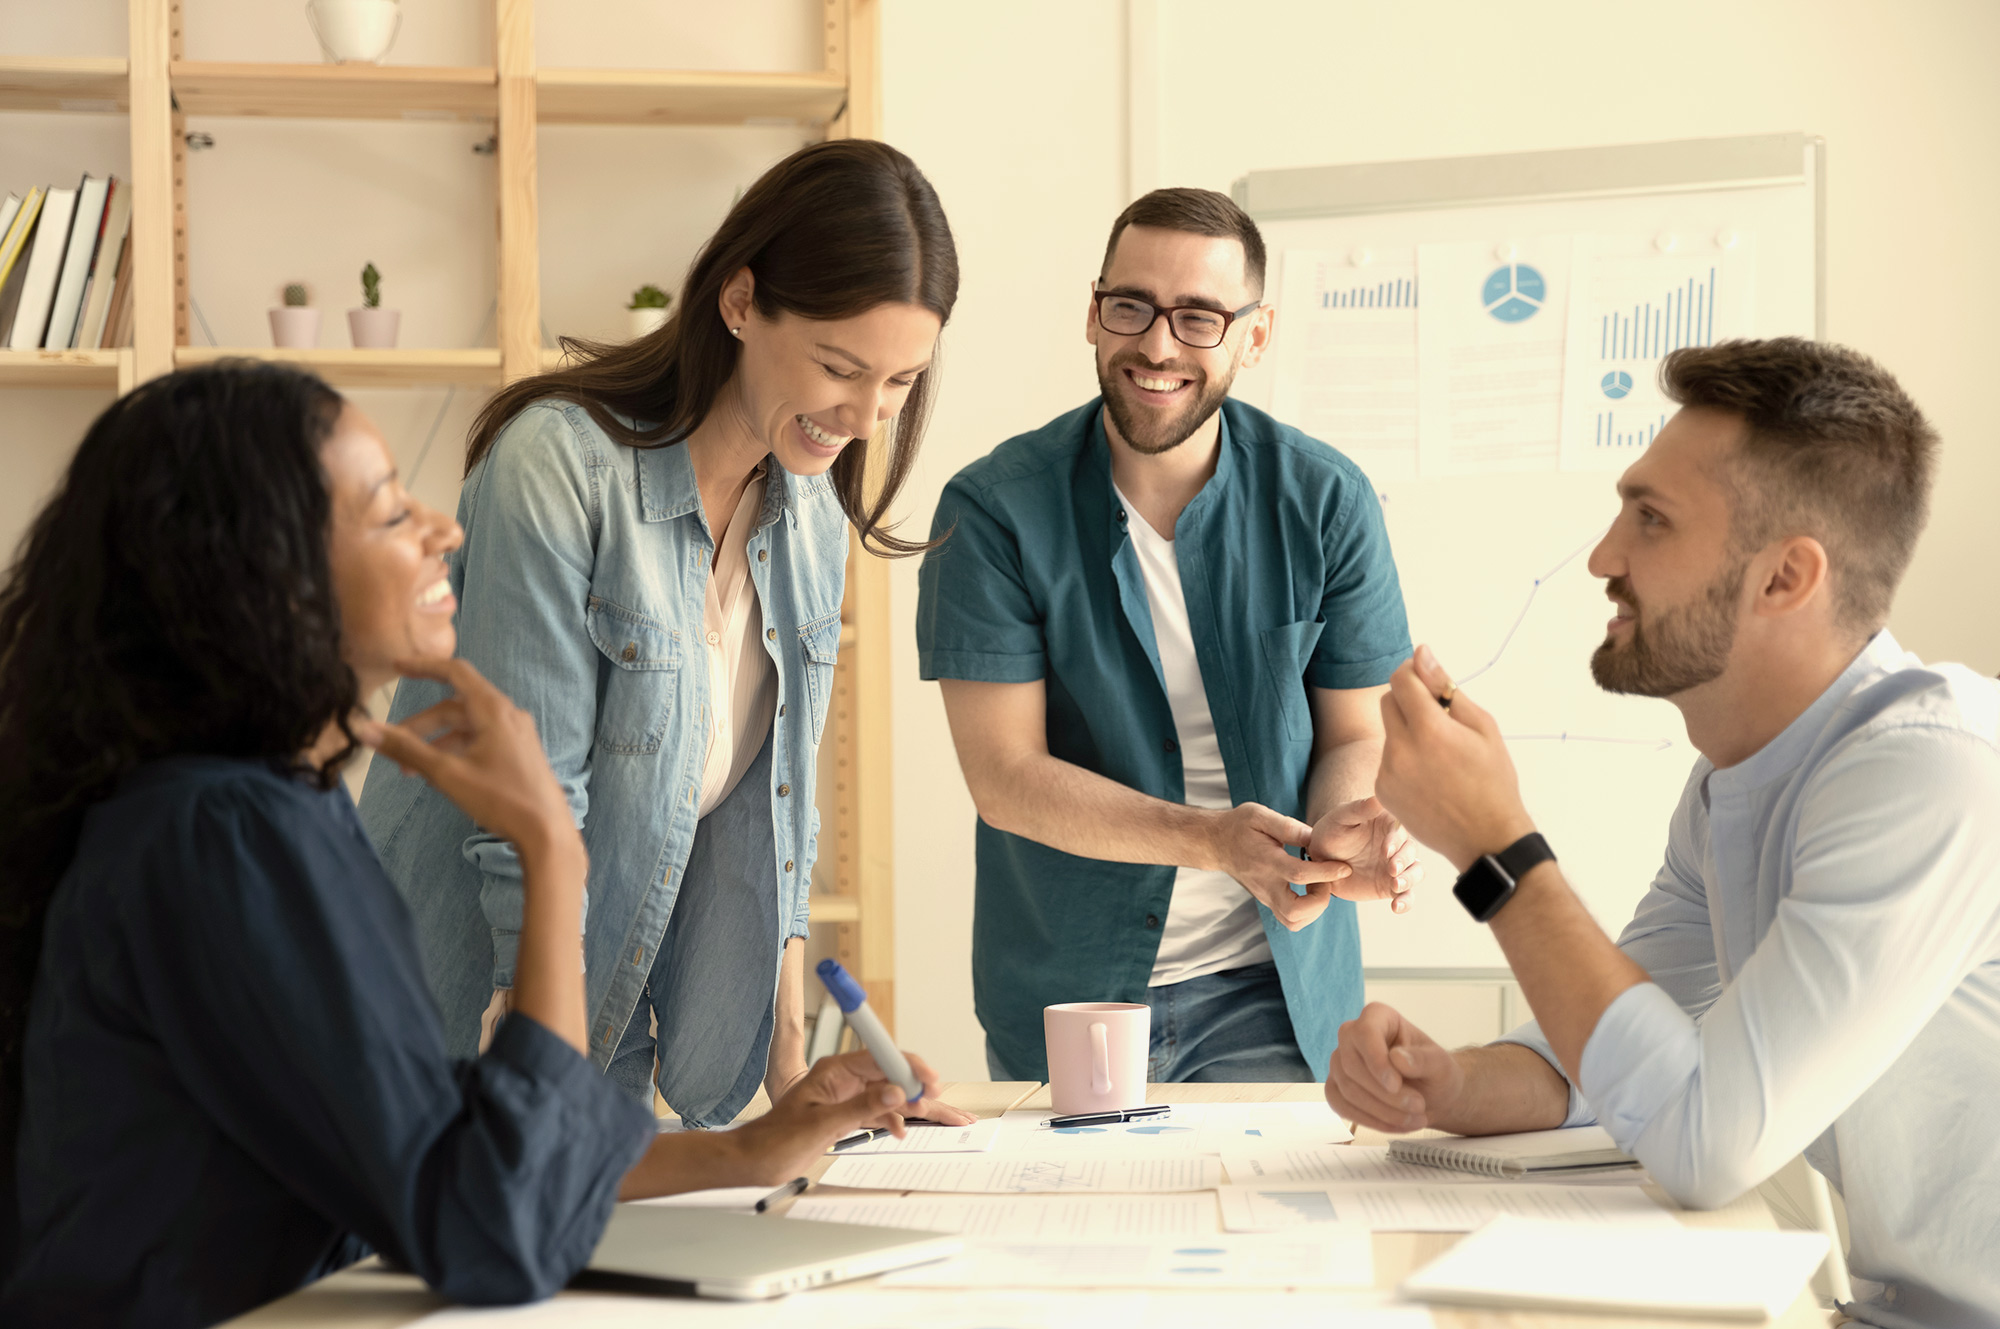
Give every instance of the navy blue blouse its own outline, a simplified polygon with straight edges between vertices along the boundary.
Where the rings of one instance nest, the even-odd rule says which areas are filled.
[[[344,790],[321,791],[251,762],[184,756],[143,766],[87,816],[77,857],[52,900],[25,1045],[23,1113],[17,1155],[18,1258],[0,1302],[5,1324],[207,1325],[240,1313],[377,1249],[457,1301],[492,1304],[549,1296],[586,1263],[607,1220],[622,1176],[653,1140],[654,1121],[543,1025],[513,1017],[477,1061],[450,1060],[403,901],[382,870]]]

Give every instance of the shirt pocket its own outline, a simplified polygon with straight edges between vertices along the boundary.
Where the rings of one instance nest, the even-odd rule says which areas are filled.
[[[834,689],[842,624],[839,612],[834,613],[799,627],[798,631],[805,663],[805,678],[812,722],[813,744],[818,745],[821,740]]]
[[[611,668],[603,670],[594,746],[598,752],[649,756],[660,750],[671,718],[680,662],[679,634],[661,623],[594,595],[588,600],[587,617],[589,636]]]
[[[1324,630],[1324,623],[1318,620],[1308,620],[1269,628],[1261,631],[1261,644],[1267,678],[1282,716],[1287,737],[1293,740],[1310,741],[1313,736],[1312,714],[1304,680],[1306,668]]]

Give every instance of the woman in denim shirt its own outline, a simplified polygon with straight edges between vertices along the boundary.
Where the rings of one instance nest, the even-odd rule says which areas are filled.
[[[661,329],[625,346],[568,346],[583,362],[503,389],[474,424],[458,515],[466,540],[450,562],[460,652],[533,716],[590,851],[584,956],[590,1057],[624,1089],[650,1104],[653,1084],[690,1125],[727,1123],[764,1083],[774,1099],[803,1073],[803,951],[816,840],[815,767],[837,660],[848,524],[878,551],[913,553],[880,524],[915,459],[930,395],[931,357],[958,287],[955,248],[936,193],[908,157],[880,143],[849,139],[809,146],[775,165],[740,199],[693,263],[674,314]],[[516,854],[434,791],[378,762],[360,800],[363,821],[416,918],[426,968],[454,1053],[474,1053],[510,1000],[522,898]],[[396,695],[398,721],[438,701],[436,687],[412,679]],[[886,478],[868,480],[869,437],[881,431]]]

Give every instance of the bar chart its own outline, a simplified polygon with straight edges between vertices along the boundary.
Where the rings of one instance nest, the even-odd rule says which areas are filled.
[[[1318,293],[1320,307],[1324,309],[1413,309],[1417,307],[1417,283],[1412,277],[1393,277],[1370,283],[1359,283],[1337,287],[1323,286]]]
[[[1651,360],[1683,347],[1712,345],[1714,337],[1717,267],[1710,263],[1704,277],[1695,275],[1660,294],[1657,299],[1634,303],[1627,309],[1606,310],[1599,318],[1598,353],[1602,361]]]
[[[1592,445],[1594,450],[1603,451],[1634,452],[1647,446],[1668,421],[1668,414],[1662,410],[1654,420],[1639,422],[1610,410],[1596,413]]]

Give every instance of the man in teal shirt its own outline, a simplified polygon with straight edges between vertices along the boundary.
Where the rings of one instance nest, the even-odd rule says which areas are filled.
[[[995,1078],[1045,1077],[1042,1006],[1088,999],[1145,1002],[1153,1008],[1150,1080],[1316,1080],[1363,995],[1354,901],[1387,898],[1399,913],[1418,874],[1406,834],[1371,796],[1381,748],[1383,686],[1411,646],[1380,507],[1366,476],[1335,450],[1227,397],[1236,372],[1264,355],[1274,314],[1262,301],[1265,249],[1255,224],[1223,194],[1170,188],[1140,198],[1117,219],[1087,314],[1102,396],[968,466],[944,490],[920,579],[918,631],[922,676],[940,680],[957,751],[978,811],[974,991]]]

